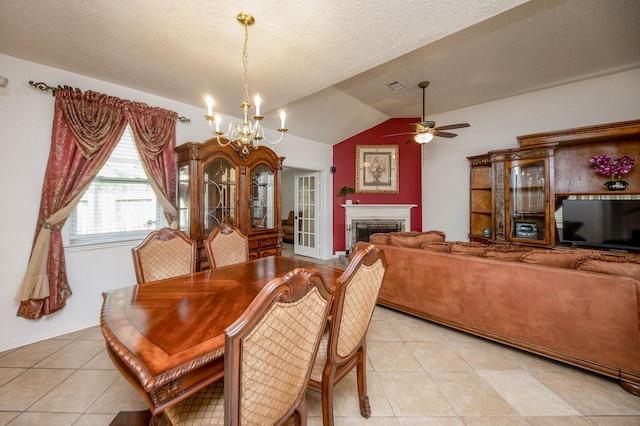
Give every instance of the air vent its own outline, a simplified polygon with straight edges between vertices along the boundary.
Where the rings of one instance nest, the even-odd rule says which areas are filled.
[[[405,88],[405,85],[398,81],[395,81],[386,85],[393,91],[397,91],[402,89]]]

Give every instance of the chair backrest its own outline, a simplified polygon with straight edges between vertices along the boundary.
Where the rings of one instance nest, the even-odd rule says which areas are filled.
[[[216,227],[204,241],[205,248],[211,268],[215,268],[245,262],[249,259],[248,239],[237,227],[230,225],[225,224]]]
[[[374,310],[379,292],[387,266],[386,259],[382,250],[373,245],[369,245],[355,254],[344,273],[337,279],[337,288],[331,322],[331,330],[329,340],[329,358],[339,361],[349,359],[361,345],[365,338]]]
[[[322,276],[315,271],[298,268],[283,277],[272,280],[263,289],[242,316],[226,330],[224,380],[225,408],[225,424],[279,424],[288,419],[298,406],[306,407],[304,399],[311,370],[330,311],[333,295],[327,288]]]
[[[132,249],[136,277],[138,284],[140,284],[192,273],[196,271],[196,243],[180,230],[168,228],[163,228],[152,232],[137,246]]]

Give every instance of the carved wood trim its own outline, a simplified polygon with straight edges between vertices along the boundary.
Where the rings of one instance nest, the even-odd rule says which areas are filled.
[[[624,121],[604,124],[540,133],[520,136],[516,137],[521,147],[527,147],[539,145],[556,143],[557,144],[584,143],[602,142],[610,139],[614,139],[618,140],[627,138],[640,136],[640,120]]]
[[[506,229],[505,222],[506,213],[505,212],[505,181],[504,177],[505,169],[505,162],[494,163],[495,183],[495,191],[494,195],[495,205],[495,213],[494,217],[495,223],[495,240],[506,240],[505,229]]]

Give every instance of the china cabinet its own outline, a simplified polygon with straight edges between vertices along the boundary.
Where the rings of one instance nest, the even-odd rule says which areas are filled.
[[[281,216],[281,174],[283,157],[278,157],[271,149],[261,146],[246,157],[242,157],[230,146],[219,146],[216,137],[201,143],[187,142],[176,147],[177,158],[178,223],[181,230],[199,243],[198,264],[200,269],[208,268],[208,264],[201,242],[218,226],[224,223],[237,226],[249,239],[250,259],[281,254],[282,242]]]

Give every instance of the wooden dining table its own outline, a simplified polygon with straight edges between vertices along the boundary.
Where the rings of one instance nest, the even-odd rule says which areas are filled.
[[[107,351],[114,364],[127,380],[145,397],[152,415],[160,413],[167,407],[183,399],[222,377],[224,372],[224,353],[225,329],[234,323],[247,308],[262,288],[272,279],[283,275],[296,268],[314,269],[322,275],[329,288],[335,288],[337,278],[342,274],[342,270],[328,266],[296,259],[273,256],[254,260],[244,263],[195,273],[145,284],[129,286],[104,292],[100,321],[101,329],[106,341]]]

